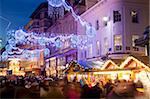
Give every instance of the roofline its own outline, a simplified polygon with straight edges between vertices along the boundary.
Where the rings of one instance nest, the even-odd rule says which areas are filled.
[[[103,0],[102,0],[98,2],[94,5],[81,14],[81,17],[83,17],[88,13],[92,11],[92,10],[103,2],[105,1]]]
[[[44,2],[40,4],[33,12],[30,16],[31,19],[44,5],[48,6],[48,2]]]

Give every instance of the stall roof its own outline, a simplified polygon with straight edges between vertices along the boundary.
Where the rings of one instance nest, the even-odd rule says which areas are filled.
[[[83,72],[83,68],[75,61],[71,61],[73,62],[70,62],[68,67],[63,70],[63,72],[67,73],[72,72]]]
[[[115,62],[111,60],[107,60],[102,67],[101,70],[108,69],[109,68],[109,64],[112,64],[113,66],[114,67],[110,69],[115,69],[113,68],[118,69],[119,69],[119,67]]]
[[[134,57],[143,63],[148,66],[150,65],[150,60],[148,56],[134,56]]]
[[[105,61],[88,61],[84,60],[81,60],[77,61],[79,65],[80,65],[85,69],[95,68],[99,69],[103,66],[104,62]]]
[[[119,66],[123,63],[125,59],[111,59],[115,64]]]
[[[120,68],[124,68],[127,64],[129,62],[132,60],[134,60],[134,61],[139,63],[139,65],[140,63],[142,67],[143,66],[145,68],[150,68],[148,67],[149,65],[149,59],[147,57],[143,56],[138,56],[134,57],[136,56],[132,57],[134,56],[131,56],[127,57],[127,58],[120,66]]]

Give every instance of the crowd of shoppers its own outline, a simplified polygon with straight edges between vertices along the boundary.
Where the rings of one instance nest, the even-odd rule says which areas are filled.
[[[119,99],[122,97],[133,97],[135,96],[136,84],[135,85],[132,81],[128,82],[130,81],[121,80],[123,81],[117,80],[113,82],[110,80],[106,81],[105,83],[102,81],[97,82],[91,86],[91,85],[84,83],[83,79],[82,78],[79,83],[75,78],[73,81],[74,82],[69,82],[68,83],[67,78],[62,79],[54,78],[49,78],[42,76],[24,76],[26,77],[20,76],[14,76],[12,77],[1,77],[0,82],[0,98],[3,99],[9,98],[10,99],[17,99],[15,98],[21,99],[26,98],[31,99],[35,98],[50,99],[62,98],[67,99],[98,99],[102,98],[111,99]]]

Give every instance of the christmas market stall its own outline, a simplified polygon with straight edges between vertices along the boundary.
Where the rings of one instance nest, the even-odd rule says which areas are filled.
[[[149,63],[149,58],[146,56],[138,56],[134,57],[136,56],[132,57],[134,56],[131,56],[127,57],[127,59],[120,65],[120,69],[126,70],[130,70],[131,72],[130,76],[129,74],[128,77],[129,79],[129,75],[131,79],[135,81],[136,81],[140,78],[139,77],[140,72],[147,71],[149,71],[150,70]]]
[[[94,71],[99,70],[103,64],[103,62],[97,61],[84,61],[82,60],[81,62],[81,60],[77,62],[74,61],[70,62],[68,67],[65,71],[66,74],[68,78],[69,83],[70,82],[76,81],[78,82],[82,79],[83,81],[83,78],[86,83],[87,84],[91,82],[94,82],[95,80],[94,74],[93,76]]]
[[[149,70],[149,66],[148,68],[149,64],[148,57],[144,56],[136,57],[136,58],[132,56],[130,56],[125,59],[111,59],[106,61],[100,70],[94,72],[94,74],[97,78],[101,78],[102,80],[102,78],[106,80],[108,79],[115,80],[115,79],[122,80],[122,79],[127,80],[131,80],[136,81],[138,80],[138,76],[140,72],[145,70]]]
[[[83,79],[88,83],[92,84],[94,82],[104,81],[113,80],[111,81],[118,80],[131,80],[136,81],[138,80],[138,76],[140,72],[146,70],[150,70],[150,68],[148,66],[149,64],[147,59],[143,57],[143,62],[140,57],[140,59],[138,59],[132,56],[130,56],[125,59],[110,59],[104,62],[99,61],[98,63],[100,64],[96,64],[98,62],[91,61],[77,61],[79,62],[72,61],[69,65],[67,69],[66,68],[65,72],[68,78],[69,83],[70,82],[76,81],[78,82],[82,79]]]
[[[120,70],[119,65],[120,64],[122,64],[120,63],[124,61],[121,59],[110,59],[106,61],[105,62],[101,68],[95,71],[93,72],[95,73],[93,73],[95,77],[97,80],[101,80],[106,81],[111,79],[112,80],[118,79],[118,74],[125,71]],[[130,71],[126,71],[124,72],[128,72]]]
[[[64,71],[66,75],[69,82],[73,82],[74,80],[79,81],[81,78],[82,73],[84,72],[84,68],[81,67],[77,62],[73,61],[71,62],[70,62],[68,66]]]

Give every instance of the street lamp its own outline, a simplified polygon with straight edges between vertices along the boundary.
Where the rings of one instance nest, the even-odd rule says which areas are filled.
[[[110,17],[107,16],[103,17],[103,21],[106,22],[110,21],[109,20],[109,18]]]
[[[108,20],[109,22],[109,17],[108,16],[104,16],[102,20],[103,20],[104,24],[104,26],[107,26]]]

